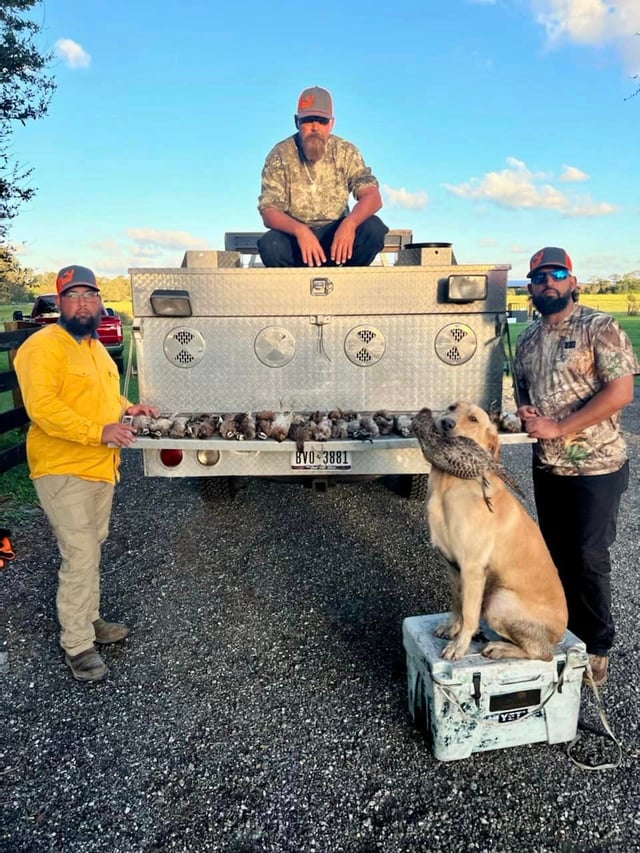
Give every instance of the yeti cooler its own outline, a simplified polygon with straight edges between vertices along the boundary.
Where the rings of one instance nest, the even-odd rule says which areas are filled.
[[[408,695],[409,712],[415,725],[426,733],[436,758],[445,761],[468,757],[470,753],[543,741],[554,743],[569,741],[576,735],[583,674],[588,660],[585,644],[568,630],[555,648],[552,661],[517,659],[491,660],[482,656],[481,651],[487,640],[497,639],[497,635],[483,626],[482,637],[472,641],[467,655],[462,660],[448,661],[440,655],[448,641],[435,636],[435,628],[449,616],[445,613],[410,617],[403,621],[403,642],[407,657]]]

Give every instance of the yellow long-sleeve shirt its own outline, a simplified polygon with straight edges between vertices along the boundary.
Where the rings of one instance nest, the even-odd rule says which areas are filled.
[[[31,422],[27,438],[27,457],[32,480],[47,475],[72,475],[88,480],[115,483],[119,478],[120,451],[100,443],[104,425],[118,421],[131,404],[120,394],[119,377],[116,365],[100,341],[94,338],[76,339],[58,323],[46,326],[26,340],[17,351],[14,364],[25,406]]]

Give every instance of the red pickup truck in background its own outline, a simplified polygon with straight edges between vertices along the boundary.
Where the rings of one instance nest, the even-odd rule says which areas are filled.
[[[113,358],[120,374],[124,372],[124,360],[123,356],[124,348],[123,326],[121,318],[116,314],[112,308],[106,308],[102,305],[102,320],[97,330],[98,337]],[[56,302],[55,294],[39,295],[35,301],[29,318],[33,323],[44,324],[56,322],[59,316],[59,312]],[[22,311],[14,311],[13,320],[21,321],[25,319]]]

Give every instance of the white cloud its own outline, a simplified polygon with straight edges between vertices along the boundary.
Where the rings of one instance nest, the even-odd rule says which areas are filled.
[[[91,62],[91,55],[78,43],[70,39],[59,39],[55,45],[56,54],[61,57],[70,68],[88,68]]]
[[[507,159],[507,169],[489,172],[480,178],[473,178],[467,182],[458,185],[444,184],[445,189],[458,197],[479,201],[487,201],[508,209],[540,209],[553,210],[573,217],[582,216],[600,216],[615,213],[618,208],[607,202],[596,202],[589,196],[573,197],[556,188],[552,182],[553,178],[547,173],[534,173],[521,161],[512,157]],[[569,168],[573,177],[569,180],[578,180],[577,175],[583,176],[579,180],[586,180],[588,176],[575,167],[564,167],[563,176]]]
[[[590,195],[586,195],[576,198],[569,209],[565,211],[568,216],[573,217],[592,217],[609,215],[617,212],[619,208],[607,202],[597,202],[592,199]]]
[[[640,69],[640,2],[636,0],[531,0],[536,21],[544,27],[548,40],[552,44],[568,41],[583,45],[588,45],[600,47],[610,46],[619,52],[623,59],[627,73],[636,74]]]
[[[151,228],[129,228],[126,233],[137,245],[136,254],[146,253],[154,249],[179,249],[186,250],[207,248],[208,244],[206,239],[183,231],[164,231]]]
[[[383,185],[382,190],[384,197],[386,206],[413,209],[419,209],[426,208],[429,202],[428,194],[424,191],[410,192],[403,188],[395,189],[387,185]]]
[[[560,175],[559,180],[563,182],[581,182],[589,179],[589,175],[576,167],[564,165],[562,174]]]

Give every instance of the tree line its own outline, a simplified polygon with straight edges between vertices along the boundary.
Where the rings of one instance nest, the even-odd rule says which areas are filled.
[[[21,267],[15,255],[11,250],[6,250],[4,259],[9,262],[0,271],[0,304],[21,304],[33,302],[38,295],[55,293],[57,271],[36,274],[30,269]],[[118,302],[131,300],[130,280],[128,276],[122,275],[112,278],[96,276],[104,302]]]

